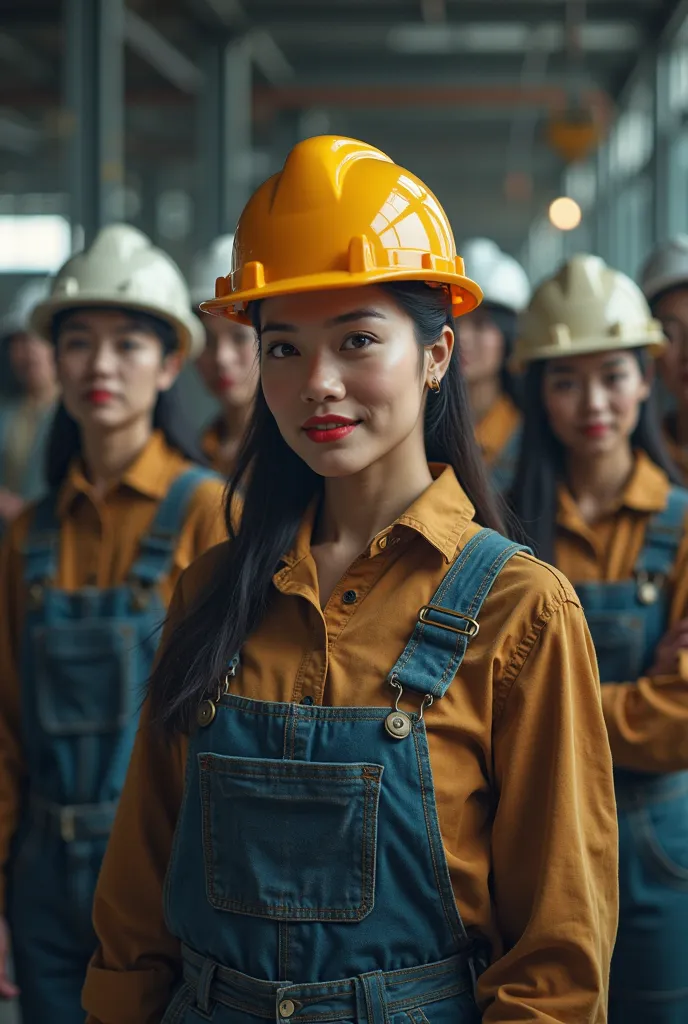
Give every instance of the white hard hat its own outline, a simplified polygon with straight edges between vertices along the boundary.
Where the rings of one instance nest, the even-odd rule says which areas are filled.
[[[193,261],[190,276],[190,286],[191,300],[194,306],[198,306],[201,302],[211,299],[215,296],[215,286],[217,278],[227,276],[231,271],[234,234],[226,234],[216,238],[207,249],[197,253]]]
[[[42,278],[28,281],[17,291],[5,315],[0,318],[0,343],[15,334],[29,330],[31,314],[35,306],[48,296],[50,287],[50,278]]]
[[[517,260],[502,251],[494,241],[486,238],[474,238],[466,241],[460,249],[468,275],[479,284],[483,292],[485,302],[505,307],[517,314],[527,305],[530,294],[530,286],[527,275]]]
[[[113,224],[101,229],[89,248],[69,259],[56,274],[49,297],[35,308],[31,318],[31,326],[45,337],[50,338],[53,318],[60,310],[89,307],[122,308],[141,311],[153,315],[170,324],[176,331],[180,350],[185,356],[196,357],[204,346],[204,334],[202,326],[192,311],[186,282],[174,261],[161,250],[153,246],[148,237],[134,227],[124,224]]]
[[[519,370],[532,361],[646,346],[652,355],[658,354],[666,343],[660,323],[652,317],[648,304],[639,287],[626,275],[611,268],[598,256],[581,254],[570,258],[557,273],[539,286],[521,319],[512,362],[513,369]]]
[[[642,289],[649,302],[653,301],[660,293],[670,288],[683,285],[688,288],[688,235],[680,235],[658,246],[651,254],[641,270],[640,281]]]

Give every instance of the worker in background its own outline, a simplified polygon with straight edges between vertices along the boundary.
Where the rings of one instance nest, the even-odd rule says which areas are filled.
[[[13,522],[0,553],[0,860],[7,878],[5,915],[0,922],[0,997],[18,994],[5,973],[10,933],[23,1024],[75,1024],[84,1020],[79,993],[95,942],[91,921],[93,891],[129,761],[141,698],[156,647],[156,636],[177,579],[190,562],[225,535],[220,510],[222,482],[192,461],[197,449],[171,389],[184,359],[197,355],[204,341],[201,326],[191,310],[187,288],[176,265],[135,228],[117,224],[103,229],[88,249],[70,259],[57,274],[49,297],[34,309],[30,327],[53,344],[62,396],[48,445],[48,494]]]
[[[464,272],[445,213],[423,182],[379,151],[356,140],[317,136],[295,146],[281,171],[256,191],[239,220],[232,265],[204,309],[257,327],[262,376],[244,455],[227,496],[226,515],[235,539],[199,560],[180,580],[97,893],[93,913],[100,943],[83,991],[89,1023],[297,1020],[495,1022],[604,1022],[608,967],[616,924],[616,820],[594,655],[580,605],[564,578],[491,529],[502,524],[473,435],[461,369],[454,352],[454,317],[478,305],[481,289]],[[238,490],[246,495],[240,522],[228,514]]]
[[[610,1024],[684,1024],[688,1019],[688,538],[688,492],[677,486],[675,472],[665,452],[652,399],[652,357],[667,351],[660,324],[654,319],[638,286],[594,256],[575,256],[553,277],[538,288],[524,317],[515,356],[519,367],[527,367],[522,452],[512,494],[513,505],[537,553],[569,576],[582,603],[595,645],[602,683],[601,698],[614,765],[620,836],[620,918],[610,982]]]
[[[259,364],[253,327],[207,314],[198,308],[201,302],[214,296],[216,278],[225,275],[232,259],[233,235],[224,235],[215,240],[208,250],[196,256],[191,275],[191,298],[205,329],[206,344],[195,364],[209,392],[219,401],[222,410],[205,431],[201,440],[202,447],[210,463],[219,473],[228,478],[233,474],[241,442],[251,415],[259,378]]]
[[[0,321],[0,346],[5,347],[11,379],[8,388],[3,381],[5,396],[0,401],[0,533],[20,512],[26,502],[38,498],[45,489],[45,448],[58,394],[53,346],[30,329],[29,316],[34,306],[47,295],[48,281],[33,281],[27,283],[17,293],[7,313]]]
[[[528,278],[520,264],[489,239],[477,238],[465,242],[462,251],[468,273],[481,283],[484,297],[483,305],[460,319],[459,346],[478,443],[491,472],[493,482],[499,491],[507,491],[514,473],[519,449],[521,416],[517,392],[518,384],[507,365],[516,335],[518,314],[527,304],[530,293]]]
[[[665,440],[674,461],[681,471],[684,483],[688,483],[688,236],[679,236],[662,244],[652,253],[641,272],[641,285],[654,315],[662,324],[668,343],[658,360],[661,380],[676,406],[664,417]]]

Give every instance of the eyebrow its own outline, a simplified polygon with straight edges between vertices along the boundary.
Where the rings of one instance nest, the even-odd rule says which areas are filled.
[[[548,368],[548,373],[561,375],[575,373],[575,368],[569,364],[561,364],[557,362],[553,362]],[[623,356],[611,356],[603,362],[601,368],[604,370],[612,368],[623,364],[624,360]]]
[[[384,313],[378,310],[370,308],[361,308],[344,313],[325,321],[325,327],[330,327],[348,323],[364,319],[378,319],[383,320],[387,319]],[[270,331],[286,333],[295,333],[299,330],[296,325],[284,322],[268,321],[261,329],[261,333],[264,334]]]

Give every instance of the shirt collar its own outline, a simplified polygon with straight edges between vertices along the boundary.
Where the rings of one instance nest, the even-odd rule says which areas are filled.
[[[126,486],[144,496],[156,500],[162,500],[168,492],[172,476],[183,462],[182,456],[170,448],[161,432],[154,431],[145,447],[124,473],[117,486]],[[77,457],[71,462],[58,499],[58,514],[61,518],[66,515],[79,494],[92,495],[92,485],[87,479],[81,457]]]
[[[461,537],[474,518],[475,510],[468,497],[458,481],[452,467],[441,464],[430,464],[430,470],[434,480],[430,485],[395,522],[380,532],[372,541],[367,552],[369,556],[376,554],[385,545],[380,542],[390,534],[407,531],[420,535],[441,554],[448,564],[454,559]],[[293,548],[283,559],[285,566],[292,567],[310,554],[312,535],[317,509],[317,503],[313,503],[301,522]]]
[[[662,511],[666,505],[671,484],[665,472],[651,460],[643,450],[636,451],[633,471],[615,508],[611,510],[612,514],[619,511],[623,508],[639,512],[652,513]],[[576,503],[567,486],[561,483],[558,490],[559,525],[577,530],[580,525],[581,517]]]

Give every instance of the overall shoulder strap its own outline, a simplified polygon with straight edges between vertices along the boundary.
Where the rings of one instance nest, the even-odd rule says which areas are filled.
[[[23,548],[24,562],[24,579],[30,583],[53,579],[57,573],[60,533],[60,524],[57,515],[57,491],[52,491],[36,504],[31,522]]]
[[[478,617],[484,601],[500,571],[511,557],[520,551],[529,551],[524,546],[511,542],[491,529],[482,529],[465,546],[447,573],[429,604],[420,609],[418,620],[407,646],[390,673],[390,681],[395,680],[404,688],[437,698],[444,696],[461,664],[469,642],[479,631]]]
[[[200,466],[193,466],[183,472],[173,481],[167,494],[161,503],[148,533],[142,537],[139,547],[139,554],[130,572],[130,577],[149,587],[169,573],[178,537],[184,523],[190,502],[199,485],[206,480],[220,479],[214,472]]]
[[[685,521],[688,514],[688,490],[680,487],[671,487],[665,509],[651,517],[647,527],[644,543],[636,564],[636,572],[669,575],[675,563],[678,549],[684,534]]]

